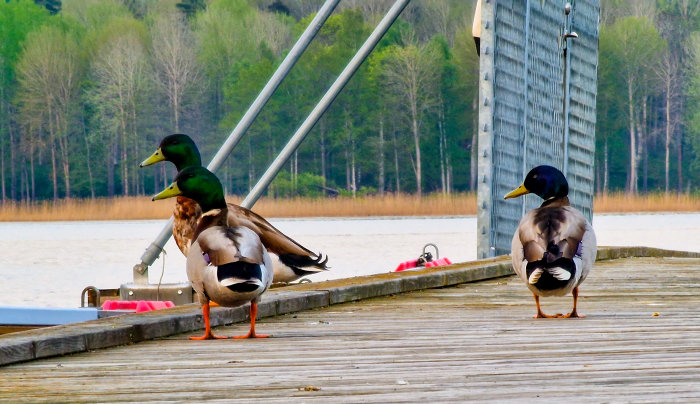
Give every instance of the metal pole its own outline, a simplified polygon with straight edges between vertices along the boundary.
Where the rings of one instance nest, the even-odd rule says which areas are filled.
[[[241,204],[244,208],[251,208],[267,188],[282,167],[304,139],[326,110],[353,75],[406,6],[410,0],[397,0],[375,29],[328,90],[277,157],[272,163]]]
[[[270,79],[233,130],[207,167],[211,171],[216,171],[240,140],[274,92],[301,56],[341,0],[327,0],[319,10],[316,15],[279,66],[276,71]],[[147,272],[148,266],[152,265],[160,254],[164,246],[172,234],[173,217],[171,217],[154,241],[147,248],[141,258],[141,263],[134,266],[134,283],[148,283],[148,276]]]
[[[565,3],[565,27],[563,35],[563,94],[564,102],[562,115],[563,117],[563,129],[564,129],[562,142],[563,162],[563,173],[565,177],[568,176],[569,156],[569,148],[568,150],[570,132],[569,123],[570,97],[570,66],[569,39],[577,38],[579,36],[574,32],[569,32],[571,25],[571,2]]]

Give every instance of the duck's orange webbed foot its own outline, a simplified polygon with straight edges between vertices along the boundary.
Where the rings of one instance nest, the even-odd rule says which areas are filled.
[[[234,339],[263,338],[268,338],[270,335],[262,334],[256,334],[255,329],[255,322],[257,314],[257,304],[255,301],[251,301],[250,310],[250,317],[251,325],[249,333],[245,335],[231,337]]]
[[[533,294],[533,295],[535,299],[537,310],[537,314],[532,317],[535,318],[557,318],[561,316],[561,314],[560,313],[553,315],[547,315],[542,312],[541,307],[539,301],[539,296]]]
[[[579,293],[578,286],[573,289],[572,293],[573,297],[573,307],[572,312],[566,315],[560,315],[560,318],[584,318],[587,316],[580,314],[577,313],[577,301]]]
[[[205,335],[198,337],[189,337],[190,340],[198,340],[219,339],[227,339],[230,337],[223,337],[214,335],[211,330],[210,321],[210,302],[202,305],[203,317],[205,325]]]
[[[206,332],[203,336],[198,337],[194,336],[188,338],[191,340],[199,340],[218,339],[228,339],[231,337],[219,336],[215,335],[209,331],[210,332]]]

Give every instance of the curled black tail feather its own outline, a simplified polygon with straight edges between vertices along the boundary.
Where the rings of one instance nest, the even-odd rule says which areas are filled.
[[[329,257],[318,254],[315,258],[311,256],[292,254],[283,254],[278,256],[281,262],[291,268],[298,273],[309,274],[317,272],[320,270],[328,270],[327,263]],[[310,270],[304,268],[317,268]]]

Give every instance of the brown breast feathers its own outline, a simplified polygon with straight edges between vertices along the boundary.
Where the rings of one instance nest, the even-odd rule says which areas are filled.
[[[173,230],[173,236],[178,247],[186,257],[193,238],[196,226],[202,213],[198,204],[193,200],[179,195],[173,212],[174,217]]]

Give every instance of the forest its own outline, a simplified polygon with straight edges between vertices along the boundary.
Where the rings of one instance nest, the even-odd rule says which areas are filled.
[[[152,194],[170,182],[176,172],[169,164],[140,169],[138,163],[154,151],[162,137],[172,133],[188,133],[200,146],[204,163],[210,160],[323,2],[319,0],[8,0],[0,2],[0,193],[3,201],[34,201]],[[338,97],[268,190],[270,197],[341,195],[459,193],[475,190],[478,57],[471,34],[474,0],[413,0]],[[600,193],[698,193],[700,182],[700,2],[692,0],[601,1],[596,139],[596,191]],[[343,0],[218,174],[229,194],[246,195],[394,1]]]

